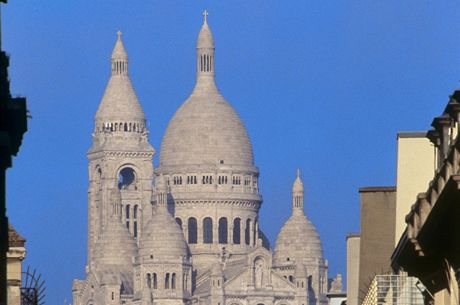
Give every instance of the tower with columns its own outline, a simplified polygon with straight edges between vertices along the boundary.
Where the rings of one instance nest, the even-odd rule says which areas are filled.
[[[95,127],[92,135],[93,143],[87,154],[89,160],[88,219],[88,267],[91,263],[95,245],[108,221],[110,209],[109,195],[113,188],[120,189],[122,201],[121,216],[123,222],[136,240],[140,238],[144,214],[148,214],[152,194],[153,166],[152,159],[155,151],[148,141],[148,133],[145,116],[132,85],[128,73],[128,57],[121,38],[121,32],[118,32],[116,42],[111,57],[111,75],[95,117]]]
[[[205,13],[196,44],[196,82],[192,93],[178,109],[169,123],[162,141],[158,167],[154,169],[152,159],[155,151],[149,143],[145,117],[128,76],[128,58],[119,33],[111,58],[111,76],[96,115],[92,146],[88,153],[90,179],[88,209],[88,262],[86,279],[73,281],[74,305],[182,305],[325,305],[327,288],[327,263],[323,257],[321,241],[315,228],[304,212],[304,187],[298,170],[292,189],[292,215],[284,225],[278,237],[274,255],[266,238],[259,226],[259,213],[262,203],[258,182],[259,170],[255,164],[251,142],[244,124],[232,106],[224,98],[217,87],[215,77],[215,42]]]

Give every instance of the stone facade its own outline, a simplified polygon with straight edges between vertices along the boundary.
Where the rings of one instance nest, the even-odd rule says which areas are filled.
[[[21,290],[20,290],[22,282],[22,262],[25,258],[26,251],[25,246],[25,239],[15,230],[11,224],[9,224],[8,233],[8,237],[9,249],[7,253],[7,304],[12,305],[21,305]]]
[[[150,305],[206,304],[213,305],[327,305],[327,262],[323,257],[322,245],[318,233],[304,213],[304,189],[299,170],[293,186],[292,215],[280,231],[273,256],[269,243],[259,226],[259,211],[262,201],[258,186],[259,169],[254,165],[252,146],[247,132],[237,113],[219,92],[214,79],[214,40],[206,18],[207,12],[197,40],[197,80],[193,92],[177,111],[169,123],[162,142],[158,168],[154,169],[152,160],[155,151],[149,143],[145,117],[128,76],[128,58],[119,33],[112,55],[112,71],[110,79],[96,115],[92,146],[88,153],[89,163],[88,218],[88,257],[86,269],[87,277],[83,280],[73,280],[73,305],[131,304]]]

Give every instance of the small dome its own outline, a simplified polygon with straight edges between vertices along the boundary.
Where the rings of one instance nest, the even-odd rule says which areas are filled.
[[[188,256],[189,254],[188,247],[185,241],[183,233],[180,227],[169,213],[166,208],[162,206],[158,206],[156,212],[144,228],[140,242],[139,251],[140,256],[155,259],[170,259],[175,260],[181,257]]]
[[[131,266],[133,257],[137,256],[137,243],[133,237],[122,223],[111,218],[108,223],[102,234],[96,244],[95,251],[93,256],[95,261],[99,265],[104,265]]]
[[[277,238],[274,256],[275,264],[278,265],[289,265],[300,259],[304,264],[323,258],[323,253],[320,238],[313,224],[302,214],[293,214],[283,226]]]
[[[121,223],[121,194],[118,187],[114,187],[110,194],[110,201],[112,205],[112,214],[108,221],[107,225],[96,243],[94,255],[94,259],[98,264],[103,266],[106,265],[129,266],[132,264],[133,257],[137,256],[137,252],[138,250],[136,241],[125,226]]]

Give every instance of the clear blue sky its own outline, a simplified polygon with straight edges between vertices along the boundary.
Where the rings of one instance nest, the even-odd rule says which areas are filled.
[[[209,22],[215,36],[217,82],[223,94],[242,117],[253,143],[256,164],[260,167],[260,183],[264,201],[261,213],[261,226],[273,243],[280,228],[289,215],[291,203],[291,186],[297,166],[302,170],[306,193],[306,212],[319,231],[330,267],[328,274],[345,273],[345,235],[359,230],[359,187],[374,185],[395,185],[396,132],[428,129],[433,117],[442,111],[450,93],[457,87],[460,76],[460,25],[458,1],[203,1],[11,1],[7,6],[2,6],[3,46],[11,55],[10,77],[13,93],[27,96],[32,118],[19,156],[14,159],[14,168],[8,171],[8,214],[19,232],[27,238],[27,264],[37,268],[47,281],[47,304],[62,304],[64,298],[71,299],[71,279],[84,276],[87,228],[87,150],[90,146],[93,119],[109,75],[109,58],[119,29],[123,32],[124,42],[130,57],[130,75],[150,125],[150,140],[157,150],[156,163],[163,133],[174,112],[190,93],[195,80],[195,42],[202,20],[201,11],[209,9]]]

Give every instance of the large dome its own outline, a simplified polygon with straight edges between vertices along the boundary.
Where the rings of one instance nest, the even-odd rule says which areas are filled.
[[[253,167],[253,156],[252,147],[246,130],[241,120],[235,111],[223,97],[216,86],[214,78],[214,40],[206,18],[197,39],[197,81],[192,94],[177,111],[170,122],[161,145],[160,166],[166,172],[169,168],[178,166],[223,164],[236,166]]]
[[[252,147],[246,130],[236,112],[224,99],[217,90],[213,92],[201,92],[196,89],[186,102],[179,108],[170,122],[161,145],[160,164],[162,168],[173,166],[227,164],[232,165],[253,166],[253,156]]]
[[[296,260],[302,260],[302,262],[309,262],[324,258],[323,257],[323,252],[320,238],[314,226],[304,215],[298,214],[293,214],[283,226],[277,238],[274,256],[275,264],[279,266],[280,265],[292,264]]]

